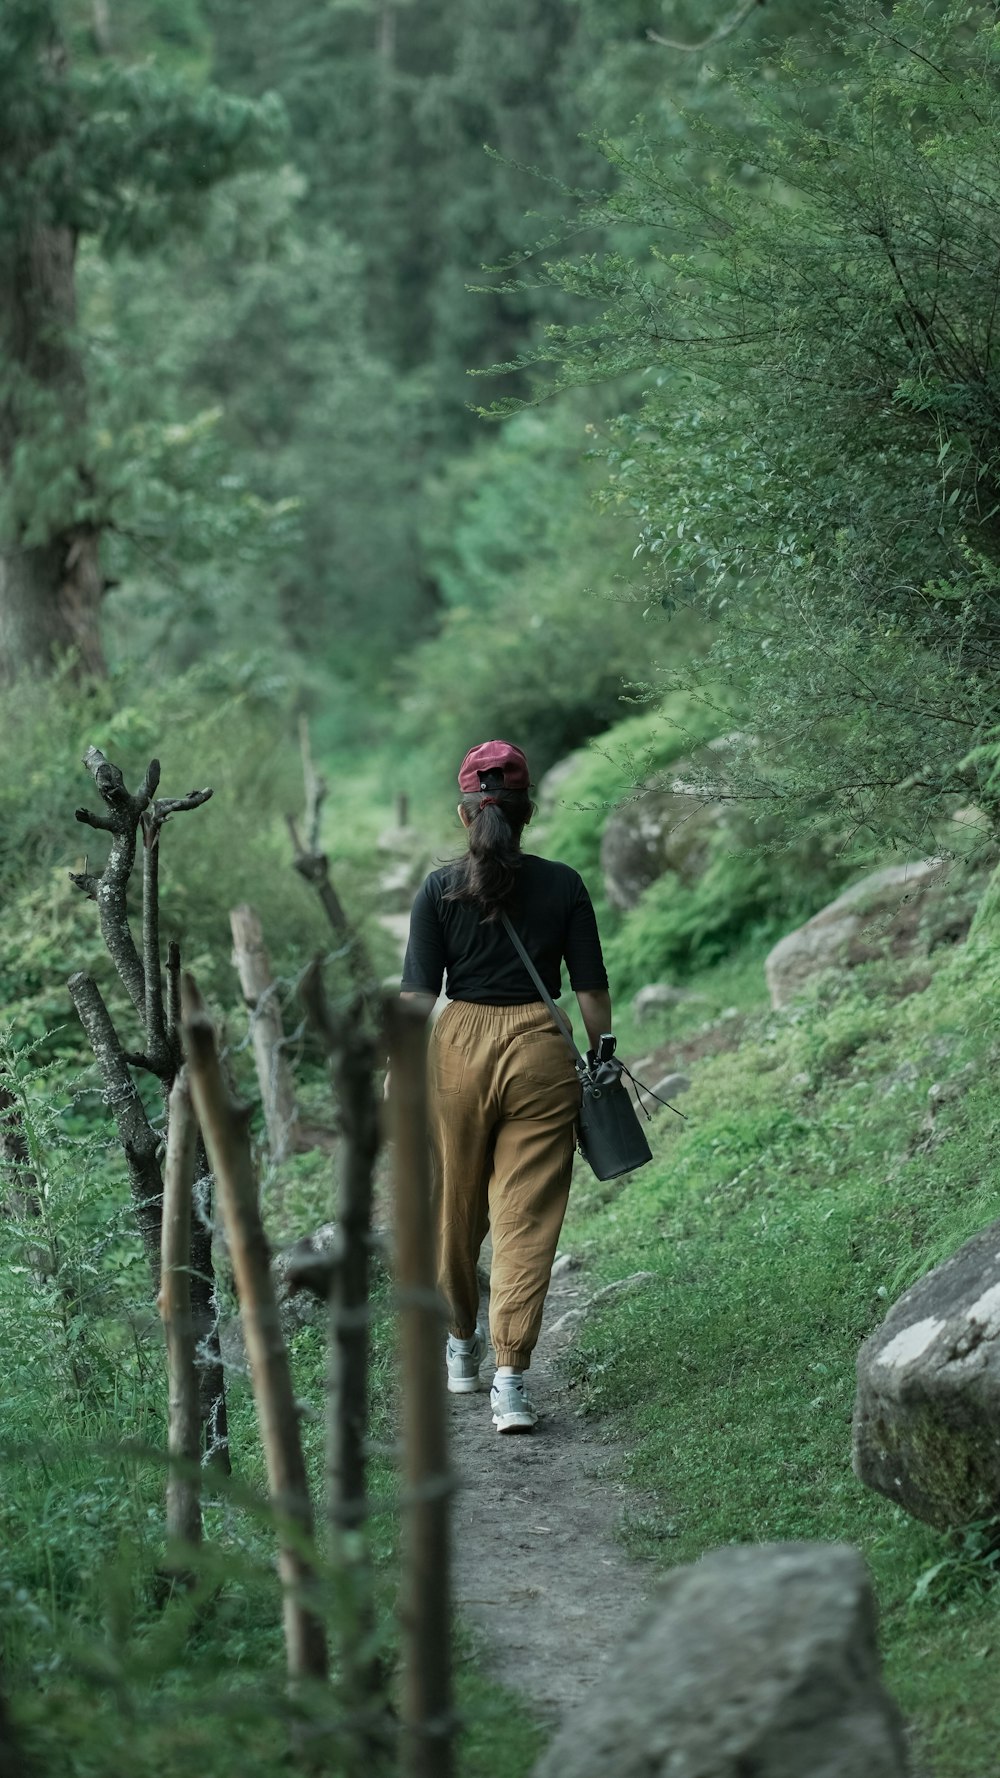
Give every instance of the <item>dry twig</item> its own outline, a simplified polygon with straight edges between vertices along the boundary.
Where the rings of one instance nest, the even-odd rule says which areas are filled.
[[[756,8],[765,4],[765,0],[747,0],[747,2],[735,16],[718,27],[706,37],[695,43],[689,43],[668,38],[650,28],[646,32],[647,39],[660,46],[685,53],[700,53],[733,35],[749,18]]]
[[[365,944],[346,912],[330,876],[329,861],[320,844],[320,815],[327,793],[326,781],[314,771],[307,725],[303,718],[301,729],[306,803],[304,821],[306,839],[303,845],[296,818],[288,814],[286,820],[293,847],[295,869],[315,890],[340,948],[346,953],[352,981],[364,1004],[374,1012],[380,997],[380,986]]]

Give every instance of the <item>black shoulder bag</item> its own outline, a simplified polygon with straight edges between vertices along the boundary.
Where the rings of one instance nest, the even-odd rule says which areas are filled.
[[[507,915],[501,914],[502,921],[522,961],[572,1055],[581,1087],[581,1102],[578,1126],[578,1147],[600,1181],[610,1180],[639,1168],[652,1159],[651,1151],[622,1078],[623,1064],[614,1058],[589,1065],[559,1017],[556,1007]]]

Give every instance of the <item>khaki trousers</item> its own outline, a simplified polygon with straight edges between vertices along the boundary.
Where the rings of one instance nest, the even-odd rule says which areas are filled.
[[[572,1062],[544,1004],[501,1006],[451,1001],[432,1029],[429,1048],[430,1119],[438,1227],[439,1283],[450,1309],[452,1333],[467,1338],[475,1332],[479,1303],[477,1259],[488,1228],[492,1231],[490,1330],[498,1364],[525,1370],[537,1340],[549,1277],[568,1200],[580,1090]]]

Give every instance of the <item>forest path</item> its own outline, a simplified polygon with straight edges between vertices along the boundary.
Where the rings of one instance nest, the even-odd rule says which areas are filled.
[[[603,1441],[576,1411],[573,1393],[558,1373],[550,1330],[565,1311],[582,1303],[580,1271],[561,1271],[550,1284],[541,1338],[529,1372],[532,1396],[541,1417],[531,1434],[497,1435],[491,1420],[488,1386],[493,1374],[492,1352],[482,1371],[484,1387],[476,1394],[447,1396],[451,1458],[461,1482],[453,1510],[454,1601],[461,1619],[482,1636],[487,1668],[495,1681],[523,1694],[544,1721],[552,1723],[590,1695],[593,1687],[607,1672],[656,1577],[653,1571],[629,1560],[614,1537],[628,1493],[620,1478],[623,1449]]]

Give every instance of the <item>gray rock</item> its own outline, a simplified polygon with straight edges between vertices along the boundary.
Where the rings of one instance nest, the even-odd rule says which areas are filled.
[[[585,1304],[568,1309],[546,1328],[545,1332],[547,1341],[556,1342],[569,1338],[576,1331],[587,1315],[589,1305]]]
[[[685,883],[695,883],[709,863],[712,839],[725,817],[725,809],[695,787],[677,778],[667,790],[646,789],[611,812],[602,835],[600,857],[606,895],[611,905],[624,912],[634,907],[650,884],[671,870]]]
[[[593,1295],[588,1306],[591,1308],[605,1303],[612,1299],[633,1294],[642,1289],[654,1280],[655,1274],[647,1270],[642,1270],[611,1282],[603,1286]]]
[[[693,1000],[703,1000],[704,996],[695,994],[691,991],[664,983],[656,983],[645,986],[637,992],[632,1001],[632,1010],[637,1020],[642,1021],[660,1010]]]
[[[942,884],[950,868],[949,860],[927,858],[875,872],[852,886],[795,931],[783,938],[770,952],[764,965],[772,1007],[779,1009],[788,1005],[814,975],[831,968],[847,968],[868,960],[887,949],[897,956],[913,948],[920,916],[929,895]]]
[[[630,1295],[643,1289],[654,1280],[655,1274],[648,1271],[641,1271],[613,1281],[597,1290],[589,1299],[564,1311],[556,1320],[545,1327],[547,1341],[558,1343],[572,1337],[593,1309],[604,1305],[615,1298]],[[553,1267],[552,1276],[556,1277],[559,1261]]]
[[[551,1268],[550,1275],[550,1280],[555,1280],[567,1274],[580,1268],[581,1263],[578,1257],[569,1252],[558,1252]]]
[[[858,1354],[852,1464],[859,1479],[937,1528],[957,1527],[1000,1514],[1000,1221],[996,1221],[919,1280],[898,1301]]]
[[[662,1100],[670,1102],[677,1096],[691,1090],[691,1079],[678,1071],[664,1076],[652,1084],[652,1091],[657,1097],[652,1100],[641,1094],[637,1095],[651,1116],[664,1108],[656,1102]]]
[[[556,762],[543,776],[537,788],[538,819],[543,821],[553,814],[562,799],[563,793],[577,768],[587,757],[586,749],[578,749]]]
[[[844,1545],[780,1544],[720,1549],[669,1576],[587,1706],[572,1713],[535,1768],[535,1778],[747,1778],[903,1778],[907,1769],[902,1721],[880,1678],[873,1597],[864,1564],[854,1550]]]
[[[635,906],[646,888],[669,871],[686,884],[696,883],[708,865],[717,833],[736,819],[732,803],[715,800],[726,783],[727,754],[745,738],[735,735],[717,739],[685,760],[678,761],[656,781],[640,786],[635,794],[612,811],[605,824],[601,845],[601,864],[606,895],[613,906],[624,911]]]
[[[325,1331],[328,1321],[327,1291],[329,1265],[337,1258],[340,1248],[339,1225],[329,1222],[272,1254],[270,1267],[283,1335],[287,1341],[306,1326]],[[240,1316],[236,1314],[220,1320],[220,1341],[225,1368],[248,1373],[248,1363]],[[389,1230],[374,1226],[371,1238],[371,1266],[374,1277],[388,1270]]]

